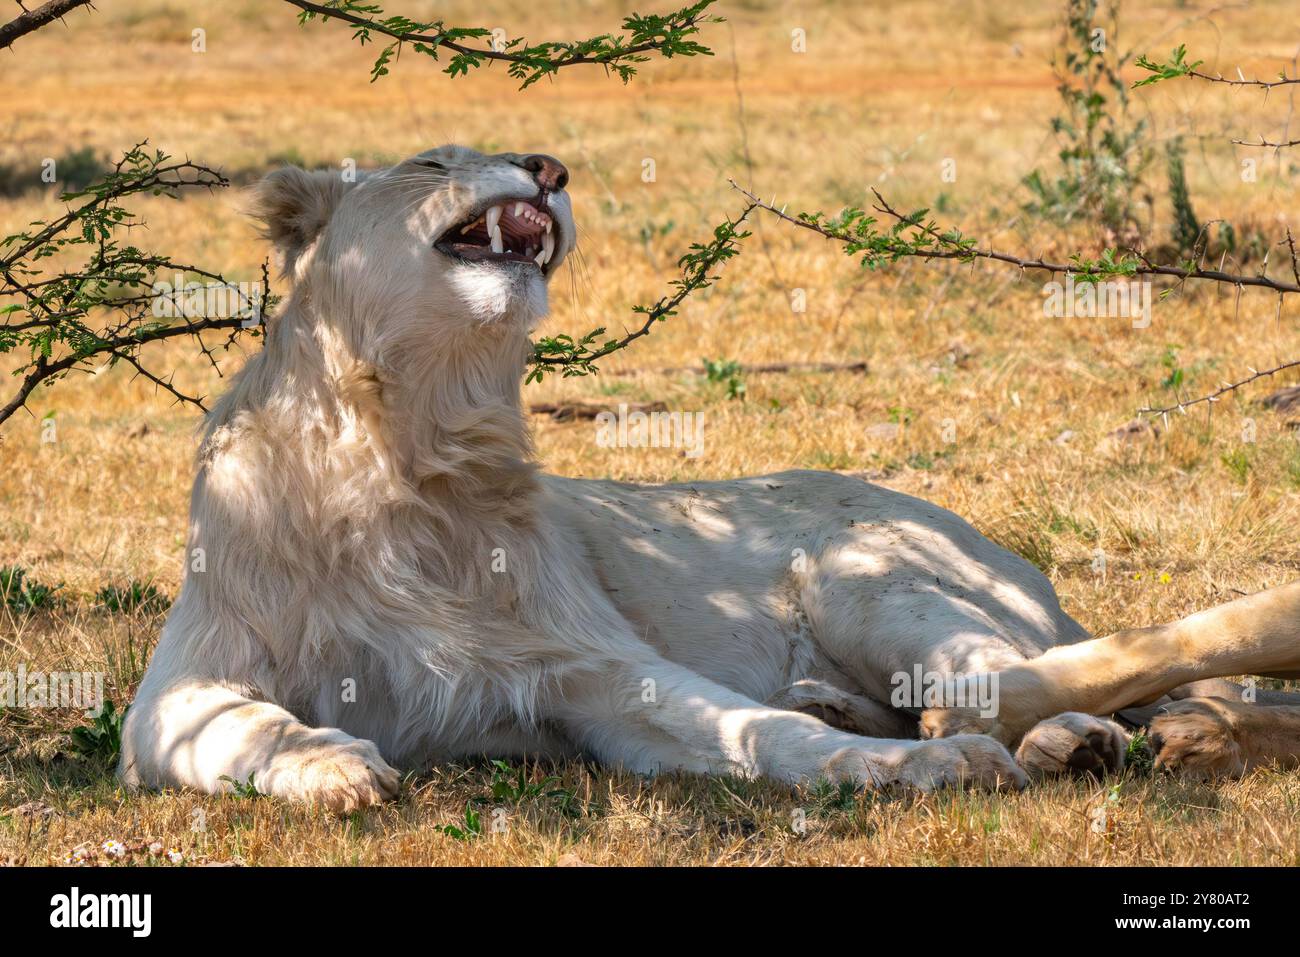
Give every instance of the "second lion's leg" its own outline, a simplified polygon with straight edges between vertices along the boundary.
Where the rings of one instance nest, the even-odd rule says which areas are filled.
[[[1039,721],[1069,710],[1102,715],[1155,700],[1170,691],[1195,680],[1233,674],[1266,674],[1296,671],[1300,664],[1300,582],[1245,597],[1166,625],[1124,631],[1108,637],[1055,648],[998,672],[1000,704],[996,717],[982,718],[960,708],[931,709],[922,716],[922,735],[936,737],[982,729],[1012,747]]]

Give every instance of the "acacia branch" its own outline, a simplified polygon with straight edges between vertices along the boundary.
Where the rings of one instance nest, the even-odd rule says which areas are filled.
[[[876,228],[876,219],[853,207],[829,221],[819,213],[791,215],[786,209],[764,201],[732,180],[731,185],[750,200],[752,207],[764,209],[784,221],[844,245],[848,254],[861,254],[863,265],[872,268],[908,257],[955,260],[967,263],[982,258],[1019,267],[1078,276],[1082,281],[1095,282],[1115,277],[1166,276],[1182,281],[1196,279],[1235,285],[1267,288],[1279,293],[1279,311],[1284,294],[1300,292],[1300,261],[1293,236],[1288,228],[1285,244],[1289,252],[1294,284],[1263,275],[1249,276],[1202,268],[1193,262],[1183,266],[1156,265],[1141,257],[1117,257],[1114,250],[1105,250],[1101,258],[1089,261],[1076,256],[1068,264],[979,249],[973,241],[955,230],[943,231],[931,220],[926,220],[927,209],[905,215],[892,207],[875,188],[875,211],[891,218],[895,224],[886,231]],[[1197,404],[1217,402],[1220,397],[1258,380],[1300,366],[1298,359],[1261,372],[1252,370],[1252,375],[1238,382],[1225,384],[1215,392],[1164,408],[1143,408],[1139,414],[1165,415]]]
[[[154,383],[156,389],[162,389],[175,397],[177,404],[192,404],[204,412],[208,411],[203,402],[203,396],[194,397],[181,392],[174,386],[174,373],[164,378],[154,373],[144,366],[138,358],[128,353],[115,351],[111,354],[117,359],[124,360],[135,368],[138,377],[142,377]]]
[[[68,231],[73,224],[84,221],[91,214],[133,194],[198,187],[210,190],[229,186],[229,180],[218,171],[186,161],[169,165],[155,164],[147,173],[134,177],[122,175],[127,166],[125,158],[114,166],[115,175],[100,184],[79,192],[66,194],[61,198],[66,200],[89,196],[93,198],[55,218],[34,233],[19,234],[0,243],[5,255],[0,258],[0,270],[8,270],[17,262],[54,241],[56,237]],[[125,155],[130,156],[140,153],[145,144],[141,143]],[[191,180],[184,177],[186,172],[195,174]]]
[[[365,0],[327,0],[323,3],[306,0],[284,0],[301,11],[299,21],[304,24],[312,19],[336,20],[356,28],[352,36],[364,45],[376,34],[394,41],[381,49],[371,72],[372,81],[388,73],[388,64],[405,45],[436,60],[441,50],[453,53],[445,72],[452,76],[463,75],[489,61],[508,63],[510,75],[522,81],[521,89],[565,67],[588,64],[605,66],[626,81],[635,73],[634,63],[645,62],[651,52],[665,57],[711,55],[713,51],[688,38],[698,33],[701,23],[722,21],[704,13],[717,0],[698,0],[694,4],[664,16],[631,14],[622,23],[629,36],[605,34],[579,41],[553,41],[530,45],[517,38],[484,46],[467,44],[464,40],[483,40],[493,34],[485,28],[447,27],[443,21],[419,22],[400,15],[384,16],[383,8]]]
[[[1224,395],[1235,391],[1262,378],[1270,377],[1289,369],[1300,367],[1300,358],[1263,371],[1251,370],[1252,374],[1247,378],[1231,383],[1225,383],[1215,391],[1191,400],[1183,401],[1171,406],[1160,408],[1146,407],[1139,410],[1139,414],[1159,415],[1166,417],[1171,413],[1176,411],[1186,414],[1187,408],[1204,403],[1215,403]]]
[[[1283,74],[1277,80],[1269,81],[1247,78],[1239,72],[1239,79],[1234,79],[1222,76],[1222,74],[1212,75],[1200,71],[1193,70],[1186,72],[1186,76],[1211,82],[1241,87],[1251,87],[1267,89],[1300,83],[1300,78],[1288,77]]]
[[[1262,136],[1258,142],[1253,142],[1235,139],[1231,141],[1234,145],[1241,145],[1250,147],[1282,149],[1300,145],[1300,139],[1283,142],[1277,142],[1265,141]]]
[[[758,204],[750,203],[735,220],[729,219],[715,228],[713,241],[703,244],[692,244],[690,251],[678,260],[683,276],[671,283],[677,290],[673,295],[661,297],[653,306],[634,306],[633,311],[646,316],[641,326],[628,332],[620,338],[608,340],[602,345],[593,349],[592,344],[607,332],[604,327],[595,329],[576,342],[567,335],[546,338],[534,344],[534,353],[525,383],[540,381],[548,370],[558,372],[564,377],[581,376],[598,372],[595,363],[650,333],[656,323],[674,316],[679,306],[695,291],[710,286],[716,279],[711,270],[739,253],[738,243],[751,234],[738,230]]]
[[[18,17],[0,26],[0,49],[9,48],[18,39],[43,27],[79,7],[91,5],[91,0],[50,0],[41,6],[29,11],[25,9]]]
[[[1276,87],[1300,83],[1300,77],[1288,77],[1283,71],[1276,80],[1268,81],[1246,77],[1238,67],[1238,79],[1226,78],[1221,73],[1212,75],[1196,69],[1205,61],[1197,60],[1189,63],[1186,59],[1186,45],[1181,45],[1172,51],[1170,60],[1160,63],[1153,61],[1144,55],[1138,56],[1135,65],[1147,71],[1150,75],[1132,84],[1132,89],[1150,85],[1163,81],[1183,77],[1199,79],[1203,81],[1238,87],[1253,87],[1268,91]]]
[[[1148,71],[1150,75],[1132,84],[1134,89],[1174,78],[1185,77],[1237,87],[1252,87],[1263,90],[1266,97],[1273,88],[1300,83],[1300,77],[1288,77],[1284,70],[1276,80],[1269,81],[1247,78],[1238,67],[1238,79],[1226,78],[1222,74],[1212,75],[1196,69],[1203,61],[1186,62],[1186,45],[1180,45],[1173,52],[1170,60],[1164,63],[1157,63],[1144,56],[1137,58],[1136,65]],[[1261,137],[1257,144],[1242,140],[1231,140],[1234,145],[1280,149],[1300,145],[1300,139],[1282,143],[1267,142]]]
[[[66,373],[94,356],[109,355],[128,359],[140,372],[145,371],[123,350],[134,349],[142,345],[184,336],[196,336],[204,331],[240,328],[245,321],[238,317],[204,317],[197,320],[186,320],[184,325],[170,326],[150,331],[120,336],[105,341],[91,352],[83,355],[72,353],[53,361],[43,356],[37,358],[29,368],[13,398],[0,409],[0,424],[4,423],[14,412],[23,407],[35,388],[43,382]],[[146,373],[147,377],[157,383],[161,377]],[[181,397],[203,408],[201,401]]]
[[[230,330],[227,348],[245,331],[256,337],[263,312],[274,300],[267,292],[267,264],[263,265],[262,282],[251,295],[215,271],[136,248],[119,237],[141,223],[120,203],[124,198],[143,193],[177,197],[182,190],[224,188],[229,181],[217,171],[188,161],[172,162],[161,152],[148,153],[139,143],[89,188],[60,197],[68,205],[64,212],[25,231],[0,239],[0,301],[0,334],[0,354],[23,350],[30,356],[14,373],[22,378],[15,394],[0,410],[0,424],[25,405],[36,388],[77,371],[89,371],[98,358],[127,362],[142,376],[180,401],[204,408],[201,397],[187,395],[175,386],[172,375],[148,369],[139,352],[145,344],[189,336],[220,375],[217,359],[201,334],[213,330]],[[230,305],[233,291],[239,294],[231,314],[196,315],[186,298],[194,285],[203,290],[206,305],[208,288],[217,289]],[[207,287],[194,283],[181,289],[154,280],[157,275],[207,280]],[[48,264],[78,253],[86,257],[76,268],[48,269]],[[87,199],[74,207],[71,200]]]
[[[885,232],[874,229],[876,220],[857,209],[848,210],[835,220],[827,220],[819,213],[793,215],[758,197],[732,180],[731,185],[758,207],[789,223],[845,245],[849,254],[864,253],[865,264],[873,267],[910,256],[927,260],[953,260],[965,262],[981,259],[999,262],[1025,269],[1038,269],[1053,273],[1071,274],[1089,282],[1120,276],[1166,276],[1180,280],[1197,279],[1234,285],[1266,288],[1281,293],[1300,293],[1300,284],[1278,280],[1264,275],[1240,275],[1217,269],[1205,269],[1193,263],[1177,266],[1155,264],[1139,257],[1116,257],[1115,250],[1106,250],[1098,260],[1073,259],[1069,262],[1056,262],[1040,258],[1029,258],[977,247],[974,240],[964,237],[957,231],[942,231],[931,221],[924,220],[928,210],[907,214],[901,213],[888,204],[878,190],[872,189],[878,203],[873,209],[894,219],[898,225]]]

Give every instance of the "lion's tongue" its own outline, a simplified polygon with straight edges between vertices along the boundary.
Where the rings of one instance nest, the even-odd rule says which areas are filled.
[[[500,227],[504,236],[512,239],[533,240],[540,244],[539,238],[545,230],[545,221],[549,219],[545,214],[540,214],[531,207],[527,207],[533,217],[543,218],[542,224],[515,214],[516,204],[505,204],[500,220]]]

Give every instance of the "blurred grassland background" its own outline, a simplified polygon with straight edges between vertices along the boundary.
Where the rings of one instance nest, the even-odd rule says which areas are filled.
[[[20,41],[0,65],[0,227],[6,234],[60,209],[54,189],[25,189],[46,157],[110,158],[138,141],[224,169],[241,184],[287,161],[311,167],[378,166],[449,140],[487,151],[548,151],[568,163],[582,254],[553,282],[548,334],[634,326],[630,307],[661,296],[682,252],[744,206],[728,176],[797,211],[870,204],[874,186],[898,209],[920,208],[1001,250],[1058,258],[1097,252],[1107,239],[1084,220],[1066,226],[1026,211],[1028,174],[1057,171],[1059,97],[1050,62],[1062,47],[1062,4],[726,2],[702,37],[715,57],[647,63],[627,87],[597,68],[574,67],[521,93],[499,68],[453,81],[409,50],[377,84],[368,82],[373,55],[337,24],[297,25],[293,7],[272,0],[192,3],[116,0]],[[816,236],[758,216],[743,255],[648,338],[601,365],[605,375],[529,386],[528,401],[657,402],[705,414],[705,453],[598,447],[592,424],[534,417],[541,459],[552,472],[644,482],[691,481],[799,467],[848,471],[948,506],[1049,573],[1069,611],[1096,633],[1164,619],[1296,578],[1300,560],[1300,412],[1274,413],[1254,401],[1298,379],[1282,377],[1125,442],[1107,438],[1142,406],[1198,393],[1300,354],[1300,302],[1192,284],[1155,303],[1149,329],[1121,319],[1046,319],[1041,275],[1000,266],[906,263],[871,273]],[[1300,780],[1269,771],[1215,787],[1160,780],[1136,772],[1114,782],[1057,782],[1017,796],[869,797],[670,776],[650,782],[578,766],[558,769],[568,799],[520,798],[508,834],[460,841],[432,828],[463,818],[466,802],[492,791],[488,765],[418,773],[399,804],[345,821],[257,799],[121,795],[100,761],[71,754],[65,733],[80,715],[0,711],[0,860],[57,861],[84,841],[156,839],[183,847],[191,860],[327,863],[771,862],[1006,863],[1295,863],[1300,854]],[[0,605],[0,664],[106,670],[114,700],[128,701],[162,623],[161,600],[179,586],[197,418],[119,368],[45,388],[0,430],[0,565],[59,589],[51,600]],[[1168,244],[1174,217],[1166,182],[1164,146],[1181,137],[1192,206],[1202,223],[1225,219],[1245,241],[1234,252],[1242,272],[1260,269],[1262,249],[1298,226],[1300,154],[1232,146],[1231,139],[1295,138],[1292,86],[1270,94],[1178,79],[1130,94],[1129,121],[1143,120],[1155,158],[1135,199],[1149,245]],[[1300,2],[1188,3],[1125,3],[1114,45],[1162,59],[1181,42],[1211,70],[1265,77],[1297,72]],[[134,202],[149,230],[134,241],[251,282],[266,255],[234,189],[206,196]],[[612,2],[391,2],[387,10],[539,38],[575,38],[614,29],[632,5]],[[704,373],[703,359],[742,363],[867,361],[869,372],[741,374],[744,392]],[[213,395],[225,386],[201,358],[180,344],[160,347],[184,391]],[[36,821],[11,809],[34,800],[56,809]],[[41,443],[41,418],[53,414],[58,441]],[[1089,815],[1116,789],[1104,828]],[[791,830],[793,808],[809,810],[807,833]],[[1270,273],[1286,277],[1284,251],[1272,249]],[[793,29],[807,31],[807,53],[791,51]],[[206,31],[206,53],[191,52],[193,29]],[[112,586],[136,596],[109,611]],[[243,361],[239,347],[222,361],[228,375]],[[655,182],[642,182],[644,159],[655,160]],[[1254,182],[1242,179],[1244,159],[1258,162]],[[804,290],[806,312],[791,309],[793,290]]]

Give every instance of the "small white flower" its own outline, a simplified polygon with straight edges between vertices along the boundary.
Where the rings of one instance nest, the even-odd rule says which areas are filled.
[[[170,862],[174,864],[181,864],[184,860],[184,856],[179,850],[171,849],[167,853],[167,857]]]
[[[126,852],[126,848],[121,842],[113,840],[108,840],[103,843],[102,850],[106,853],[114,857],[120,857],[124,856]]]

